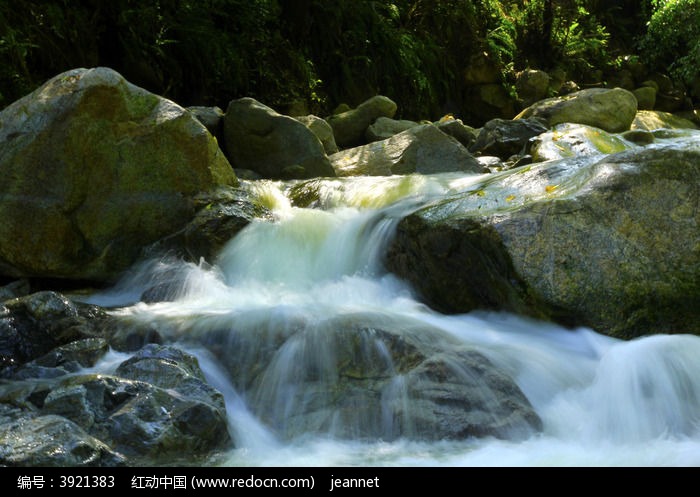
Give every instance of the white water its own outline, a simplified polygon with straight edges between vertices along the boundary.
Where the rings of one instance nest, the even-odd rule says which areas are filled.
[[[174,302],[151,304],[139,303],[114,311],[140,321],[167,322],[180,346],[196,354],[212,385],[221,390],[227,401],[232,436],[238,447],[217,463],[235,466],[349,466],[353,465],[450,466],[610,466],[700,466],[700,337],[686,335],[652,336],[624,343],[587,329],[567,330],[554,325],[493,312],[444,317],[416,301],[410,288],[381,268],[381,252],[402,213],[431,196],[467,188],[476,178],[441,176],[331,182],[323,196],[325,210],[292,208],[273,183],[266,194],[276,211],[277,221],[253,223],[228,244],[214,268],[172,261],[153,263],[111,293],[95,297],[92,302],[111,305],[131,300],[150,284],[169,278],[179,282]],[[286,362],[280,371],[291,375],[303,354],[318,351],[311,343],[314,323],[359,312],[372,312],[401,324],[422,323],[437,327],[480,352],[513,377],[543,421],[543,431],[519,442],[491,438],[430,442],[400,438],[394,441],[341,440],[321,433],[282,439],[252,413],[246,393],[236,389],[246,378],[231,378],[231,373],[199,341],[213,330],[242,330],[260,334],[260,343],[251,349],[230,348],[224,354],[246,354],[273,343],[274,336],[304,332],[303,339],[285,342],[276,355],[276,363]],[[265,378],[271,389],[285,387],[288,396],[303,396],[288,377]],[[385,204],[411,194],[415,197],[387,208]],[[294,403],[288,398],[285,409]]]

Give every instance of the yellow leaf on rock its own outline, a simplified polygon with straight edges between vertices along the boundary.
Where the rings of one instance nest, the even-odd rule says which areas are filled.
[[[545,189],[547,193],[551,193],[552,192],[558,188],[558,185],[547,185],[545,188]]]

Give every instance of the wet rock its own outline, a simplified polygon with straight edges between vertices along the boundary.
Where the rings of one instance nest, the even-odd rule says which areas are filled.
[[[514,155],[524,155],[528,153],[531,139],[547,131],[542,122],[536,119],[524,119],[514,120],[494,119],[487,122],[480,131],[476,140],[470,148],[470,152],[499,157],[504,160]]]
[[[0,424],[0,465],[7,466],[30,467],[70,467],[121,466],[126,463],[123,456],[111,450],[108,446],[88,434],[74,423],[62,417],[53,415],[34,416],[28,415],[6,424]]]
[[[105,324],[110,319],[99,307],[73,303],[64,296],[55,292],[45,291],[5,302],[4,306],[0,306],[0,370],[3,375],[11,374],[14,369],[27,362],[37,359],[58,347],[80,339],[100,337],[104,334]]]
[[[563,123],[554,127],[552,131],[543,133],[533,140],[531,151],[534,162],[539,162],[558,159],[597,155],[609,154],[623,151],[633,147],[632,143],[626,141],[618,135],[609,133],[601,129],[586,125]]]
[[[402,220],[387,258],[388,268],[412,282],[430,305],[445,312],[467,312],[475,308],[500,309],[552,319],[567,325],[583,325],[613,336],[627,338],[654,333],[699,333],[700,257],[697,234],[700,218],[696,207],[700,199],[700,146],[696,135],[689,135],[685,143],[655,148],[638,148],[601,158],[580,158],[536,164],[497,174],[463,194],[436,203]]]
[[[194,200],[197,208],[196,213],[183,229],[173,235],[160,240],[146,249],[146,254],[153,256],[164,253],[172,253],[183,256],[188,260],[198,263],[203,259],[213,263],[223,246],[252,221],[256,219],[268,219],[272,217],[271,212],[248,190],[240,188],[221,188],[207,194],[198,195]],[[157,300],[155,293],[149,300],[153,301]]]

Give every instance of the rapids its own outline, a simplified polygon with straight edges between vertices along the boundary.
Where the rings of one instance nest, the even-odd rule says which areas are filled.
[[[226,397],[230,428],[236,447],[211,463],[228,466],[511,466],[647,466],[700,466],[700,337],[685,335],[657,335],[626,342],[603,336],[590,329],[569,329],[508,314],[479,312],[462,315],[440,315],[422,304],[408,285],[383,269],[381,256],[398,220],[416,207],[441,196],[471,188],[481,177],[444,174],[428,176],[320,180],[317,208],[294,208],[287,197],[288,183],[259,181],[249,186],[275,212],[275,222],[253,222],[228,243],[213,266],[165,259],[145,263],[111,291],[92,296],[90,302],[111,307],[114,314],[155,324],[168,339],[197,356],[209,380]],[[335,413],[330,426],[307,432],[279,430],[308,409],[316,392],[309,392],[309,368],[321,383],[338,368],[323,338],[334,318],[362,320],[365,315],[402,329],[429,327],[443,332],[449,341],[473,348],[514,379],[542,420],[543,431],[503,440],[492,437],[429,441],[408,436],[392,437],[391,421],[377,421],[387,437],[350,437],[340,424],[346,418]],[[160,283],[167,283],[172,301],[147,304],[138,300],[143,290]],[[368,341],[366,352],[386,370],[393,368],[380,340]],[[397,375],[391,391],[385,388],[381,401],[405,402],[410,411],[410,399],[401,394],[401,375]],[[106,371],[115,366],[114,352],[97,367]],[[255,373],[257,386],[251,387]]]

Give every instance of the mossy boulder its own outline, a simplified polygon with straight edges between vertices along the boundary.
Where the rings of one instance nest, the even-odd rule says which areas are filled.
[[[647,110],[640,110],[636,115],[631,126],[632,130],[640,130],[653,131],[659,129],[698,129],[698,127],[694,122],[667,112]]]
[[[700,135],[694,133],[684,141],[659,147],[639,147],[602,158],[594,156],[535,164],[496,174],[467,192],[436,203],[402,220],[387,258],[388,267],[413,283],[430,305],[444,312],[466,312],[477,308],[501,309],[552,319],[568,325],[584,325],[613,336],[626,338],[655,333],[700,333],[700,245],[698,235],[700,220]]]
[[[619,88],[610,89],[592,88],[571,93],[565,96],[551,98],[539,101],[528,107],[518,114],[514,119],[538,117],[544,120],[550,128],[561,123],[574,123],[592,126],[614,133],[625,131],[629,129],[637,111],[637,100],[632,92]]]
[[[213,137],[192,114],[174,103],[128,83],[120,74],[108,68],[71,70],[54,77],[32,93],[10,105],[0,113],[0,218],[0,274],[15,277],[45,277],[113,281],[139,258],[143,247],[181,228],[193,214],[192,196],[222,184],[235,186],[237,179]]]

